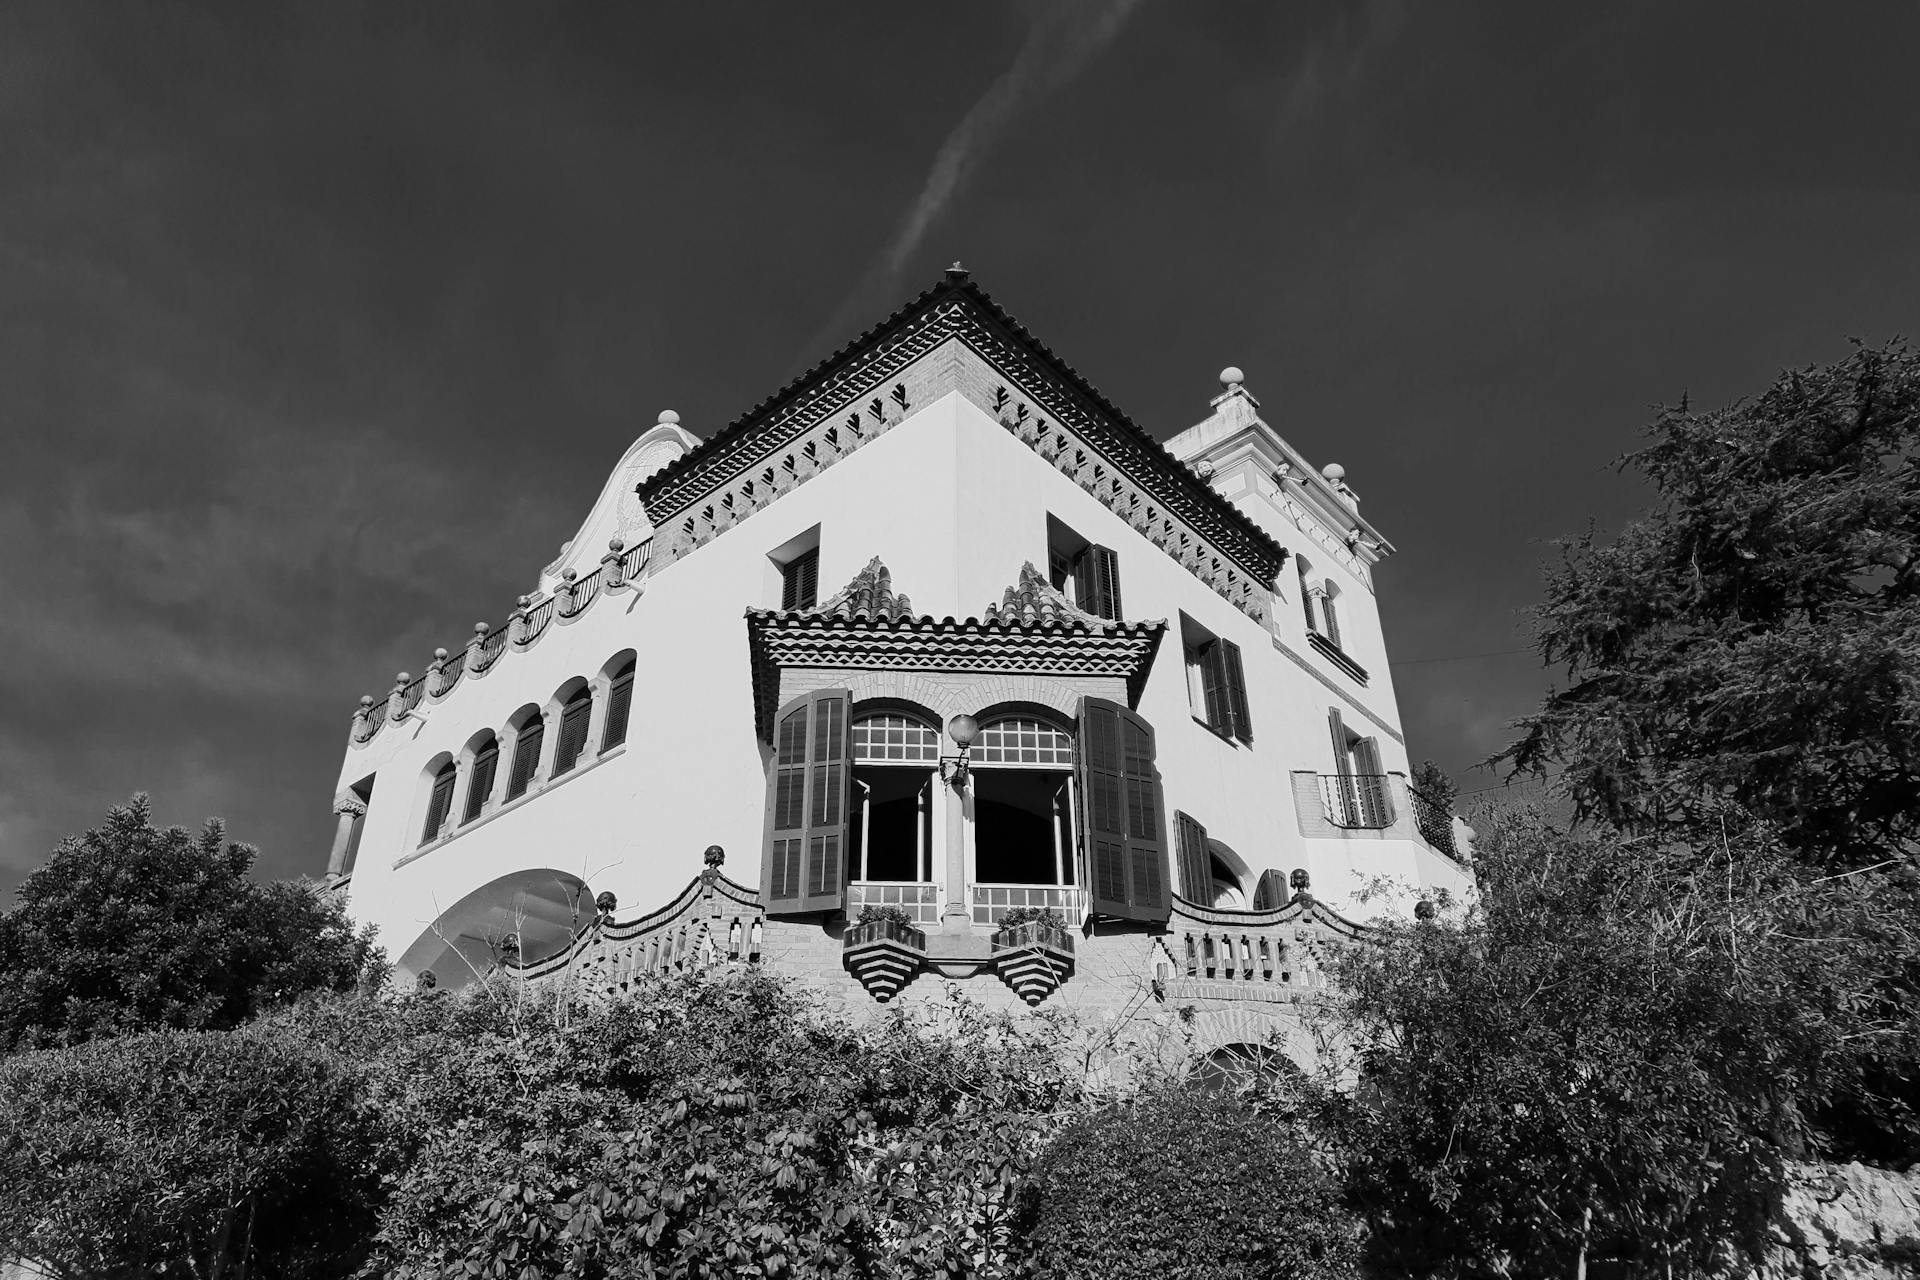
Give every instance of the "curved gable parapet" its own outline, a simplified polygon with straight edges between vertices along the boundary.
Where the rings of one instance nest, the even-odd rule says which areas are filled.
[[[575,536],[564,544],[559,555],[541,570],[539,590],[550,591],[559,583],[566,569],[571,568],[583,576],[595,569],[615,536],[631,547],[651,535],[653,527],[637,491],[642,483],[700,447],[701,439],[678,424],[678,415],[670,410],[662,413],[657,423],[633,441],[623,453]]]

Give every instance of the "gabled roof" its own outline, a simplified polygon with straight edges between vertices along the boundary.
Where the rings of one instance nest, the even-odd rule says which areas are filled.
[[[1029,561],[998,604],[988,605],[985,618],[954,619],[912,614],[909,598],[892,590],[891,574],[876,556],[839,594],[813,608],[788,610],[750,609],[746,612],[758,728],[764,738],[771,730],[781,667],[1054,674],[1068,672],[1123,678],[1136,697],[1167,627],[1166,621],[1110,621],[1081,612],[1052,588]]]
[[[1058,402],[1052,410],[1101,449],[1170,512],[1178,514],[1263,586],[1270,586],[1289,553],[1262,528],[1216,491],[1006,311],[956,266],[941,281],[750,409],[697,448],[635,486],[655,525],[662,528],[735,476],[762,464],[826,415],[875,392],[899,366],[951,337],[959,338],[1015,385],[1049,392]]]

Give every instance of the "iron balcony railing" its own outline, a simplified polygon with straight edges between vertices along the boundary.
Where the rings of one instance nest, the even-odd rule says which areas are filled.
[[[1349,829],[1385,829],[1393,825],[1394,815],[1389,776],[1381,774],[1339,774],[1320,776],[1324,812],[1327,820],[1336,826]]]
[[[1453,816],[1449,807],[1440,804],[1431,797],[1418,790],[1409,788],[1416,828],[1423,840],[1435,850],[1456,861],[1459,857],[1453,831]]]

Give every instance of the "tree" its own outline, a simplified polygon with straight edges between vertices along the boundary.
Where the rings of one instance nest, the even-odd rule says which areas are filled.
[[[1359,1089],[1330,1095],[1326,1113],[1345,1138],[1355,1199],[1374,1223],[1373,1260],[1390,1275],[1572,1275],[1582,1263],[1608,1275],[1693,1275],[1726,1261],[1731,1250],[1759,1253],[1787,1160],[1818,1142],[1817,1107],[1858,1087],[1863,1046],[1911,1042],[1911,1021],[1874,998],[1876,990],[1913,979],[1914,922],[1884,915],[1857,877],[1812,877],[1764,825],[1731,821],[1711,863],[1686,844],[1604,831],[1572,836],[1531,815],[1502,817],[1478,849],[1479,901],[1462,915],[1388,928],[1379,946],[1356,949],[1341,962],[1336,1024]]]
[[[354,1273],[371,1240],[387,1140],[382,1122],[362,1105],[356,1070],[281,1027],[253,1027],[233,1032],[146,1032],[64,1048],[19,1054],[0,1062],[0,1259],[28,1259],[53,1276],[110,1280],[176,1273],[204,1280],[246,1276],[343,1277]]]
[[[1700,825],[1727,798],[1776,824],[1781,840],[1813,864],[1841,868],[1912,859],[1920,826],[1920,371],[1920,357],[1897,342],[1880,349],[1861,347],[1835,365],[1784,374],[1759,399],[1699,413],[1684,403],[1661,412],[1648,431],[1654,443],[1621,462],[1653,482],[1655,510],[1604,546],[1592,534],[1566,542],[1535,616],[1539,648],[1548,665],[1564,665],[1570,682],[1521,723],[1523,737],[1499,756],[1519,771],[1553,771],[1579,811],[1636,830]]]
[[[1411,780],[1412,787],[1427,798],[1443,814],[1451,814],[1457,795],[1457,787],[1449,774],[1430,758],[1422,761],[1414,770]]]
[[[1185,1082],[1158,1086],[1073,1122],[1048,1146],[1032,1177],[1028,1190],[1033,1274],[1070,1280],[1194,1280],[1231,1275],[1332,1278],[1357,1275],[1359,1224],[1340,1204],[1340,1183],[1315,1157],[1303,1133],[1263,1105],[1258,1091],[1221,1092]]]
[[[155,829],[148,797],[137,794],[127,806],[112,808],[102,826],[62,841],[44,866],[25,878],[15,908],[0,917],[0,1052],[71,1043],[142,1028],[232,1028],[264,1008],[310,990],[347,990],[380,980],[385,965],[369,931],[355,932],[338,900],[302,883],[257,884],[249,875],[257,853],[249,845],[228,843],[219,820],[210,820],[196,839],[181,828]]]

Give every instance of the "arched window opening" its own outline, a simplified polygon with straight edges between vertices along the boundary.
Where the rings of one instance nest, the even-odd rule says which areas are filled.
[[[528,715],[517,731],[506,799],[511,801],[525,794],[530,786],[538,767],[544,736],[544,718],[535,710]]]
[[[439,836],[450,812],[458,768],[452,760],[448,760],[434,775],[421,840],[423,846]]]
[[[982,885],[1066,887],[1076,884],[1073,781],[1074,735],[1033,715],[1013,715],[983,724],[971,753],[977,877]]]
[[[1225,861],[1215,853],[1208,858],[1213,890],[1210,905],[1217,908],[1234,909],[1244,909],[1246,901],[1239,879]]]
[[[939,752],[939,732],[933,725],[904,712],[888,711],[863,714],[851,725],[851,749],[854,767],[850,841],[850,879],[863,885],[850,905],[895,905],[904,907],[918,920],[930,924],[937,916],[937,894],[932,891],[932,803]]]
[[[626,742],[636,662],[630,657],[614,674],[609,684],[607,714],[601,747],[602,753]]]
[[[482,814],[491,798],[495,784],[500,751],[497,737],[489,732],[482,745],[475,751],[471,768],[468,795],[462,818],[463,824],[472,822]]]
[[[564,775],[575,767],[586,745],[591,713],[591,691],[583,686],[569,698],[561,714],[560,734],[557,746],[554,770],[554,777]]]

